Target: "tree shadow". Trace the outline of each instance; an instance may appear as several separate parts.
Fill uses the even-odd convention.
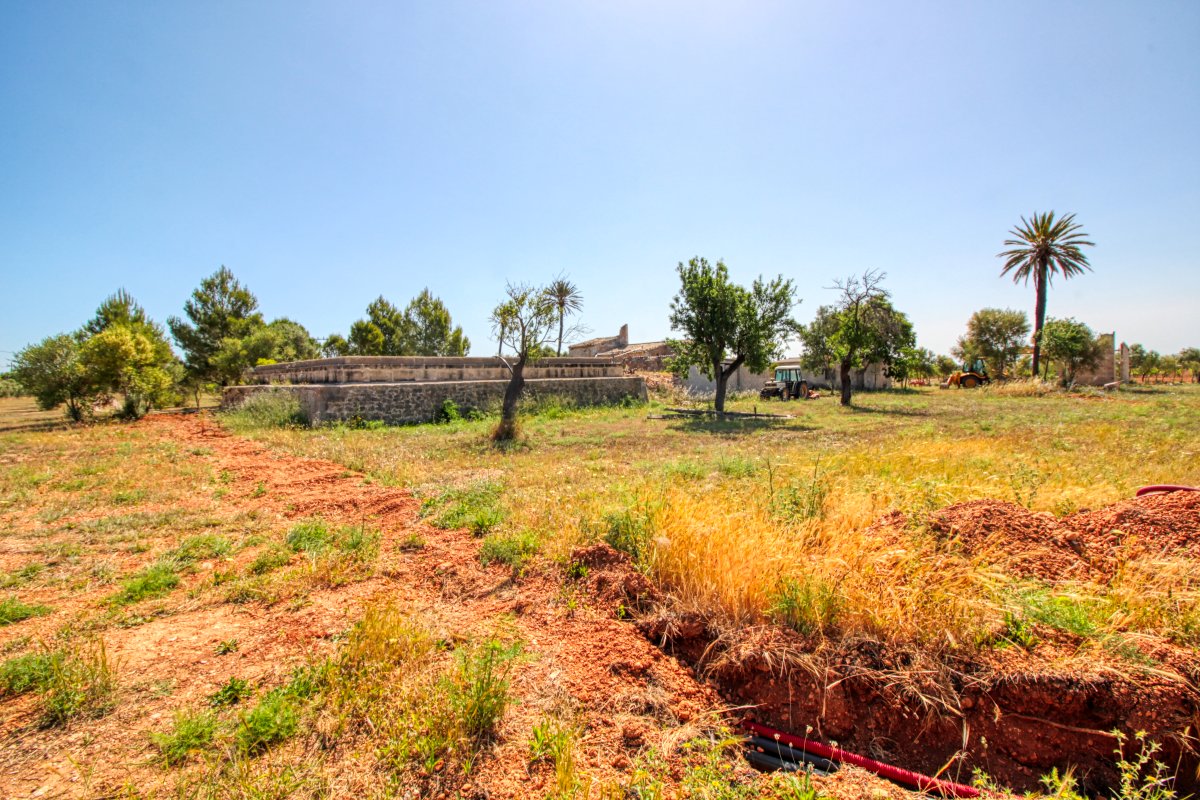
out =
[[[926,417],[930,415],[927,410],[919,409],[890,408],[870,407],[864,406],[850,405],[849,410],[855,413],[891,415],[913,417]]]
[[[807,431],[816,430],[815,426],[800,424],[794,419],[779,417],[729,417],[722,419],[711,417],[681,417],[669,419],[668,429],[692,433],[709,433],[721,435],[735,435],[765,430]]]

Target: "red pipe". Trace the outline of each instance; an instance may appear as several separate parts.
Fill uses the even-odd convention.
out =
[[[927,776],[880,762],[808,739],[783,732],[746,719],[742,724],[745,728],[765,737],[774,739],[809,753],[866,769],[882,777],[925,791],[937,792],[945,796],[961,798],[973,798],[981,796],[979,790],[973,787]]]
[[[1193,487],[1178,485],[1152,485],[1142,487],[1136,491],[1136,496],[1140,497],[1145,495],[1157,493],[1166,493],[1180,491],[1191,491],[1193,492],[1200,491],[1200,487]]]

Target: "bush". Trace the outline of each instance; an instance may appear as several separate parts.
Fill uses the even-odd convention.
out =
[[[650,551],[652,524],[649,514],[642,511],[624,510],[603,515],[603,522],[606,529],[603,537],[604,541],[615,549],[627,554],[638,564]]]
[[[443,402],[435,414],[434,421],[440,424],[456,422],[462,419],[463,417],[457,404],[454,400],[447,398]]]
[[[279,546],[274,546],[259,553],[247,568],[252,575],[263,575],[285,565],[290,561],[291,555],[287,550]]]
[[[42,605],[33,605],[25,603],[16,597],[12,596],[0,601],[0,626],[4,626],[36,616],[40,616],[50,613],[52,609]]]
[[[240,403],[224,413],[224,418],[235,428],[250,429],[304,427],[310,426],[310,421],[303,409],[297,396],[289,391],[265,388],[250,394]]]
[[[231,677],[219,690],[208,697],[209,705],[216,708],[236,705],[243,699],[250,696],[252,691],[247,681],[236,677]]]
[[[21,385],[14,379],[7,377],[0,377],[0,398],[20,397],[28,394]]]

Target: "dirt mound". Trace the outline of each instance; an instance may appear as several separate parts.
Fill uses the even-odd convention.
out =
[[[982,558],[1012,574],[1052,581],[1109,577],[1121,561],[1136,557],[1153,556],[1200,558],[1200,492],[1179,492],[1126,500],[1099,510],[1080,512],[1059,520],[1047,512],[1032,512],[1016,504],[994,500],[978,500],[949,506],[931,516],[930,527],[936,533],[961,547],[966,556]]]
[[[1081,545],[1092,557],[1110,559],[1119,553],[1128,556],[1161,555],[1179,557],[1200,558],[1200,492],[1174,492],[1131,499],[1099,510],[1077,513],[1061,520],[1061,525],[1076,534]]]
[[[661,600],[660,594],[648,578],[636,569],[628,556],[604,543],[578,548],[572,552],[573,576],[583,584],[593,604],[622,617],[626,616],[626,612],[643,610]]]
[[[1049,580],[1074,579],[1088,577],[1090,566],[1075,541],[1050,513],[1033,513],[1017,504],[994,500],[978,500],[949,506],[931,516],[930,527],[934,532],[957,543],[968,557],[981,557],[1012,574]]]

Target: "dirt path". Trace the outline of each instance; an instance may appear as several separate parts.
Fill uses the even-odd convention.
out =
[[[377,576],[336,589],[312,591],[298,608],[288,603],[235,605],[213,598],[134,627],[104,629],[105,644],[121,665],[121,690],[116,710],[101,719],[76,723],[66,730],[37,727],[32,697],[24,696],[3,703],[0,796],[101,796],[123,785],[167,789],[172,777],[152,763],[147,731],[166,729],[174,709],[199,707],[232,673],[266,687],[280,684],[298,663],[335,650],[334,638],[351,625],[369,600],[385,596],[450,633],[487,635],[501,629],[523,641],[525,652],[512,682],[519,700],[504,717],[497,747],[472,778],[478,797],[510,798],[544,790],[553,776],[527,766],[530,729],[544,714],[569,709],[587,726],[578,760],[582,773],[599,778],[627,771],[638,750],[676,740],[719,713],[722,700],[686,667],[651,644],[630,624],[616,619],[614,609],[564,591],[562,575],[549,565],[516,581],[506,565],[480,566],[479,541],[463,531],[433,529],[419,520],[417,502],[404,491],[375,485],[335,463],[282,455],[228,433],[204,416],[160,415],[140,422],[157,435],[209,453],[216,468],[232,475],[224,502],[288,519],[318,516],[334,524],[366,522],[382,530],[383,540]],[[332,776],[336,796],[353,795],[366,785],[350,766]],[[214,656],[216,643],[234,638],[241,643],[237,654]],[[414,533],[425,541],[420,550],[400,547]],[[604,565],[596,565],[588,586],[604,583]]]

